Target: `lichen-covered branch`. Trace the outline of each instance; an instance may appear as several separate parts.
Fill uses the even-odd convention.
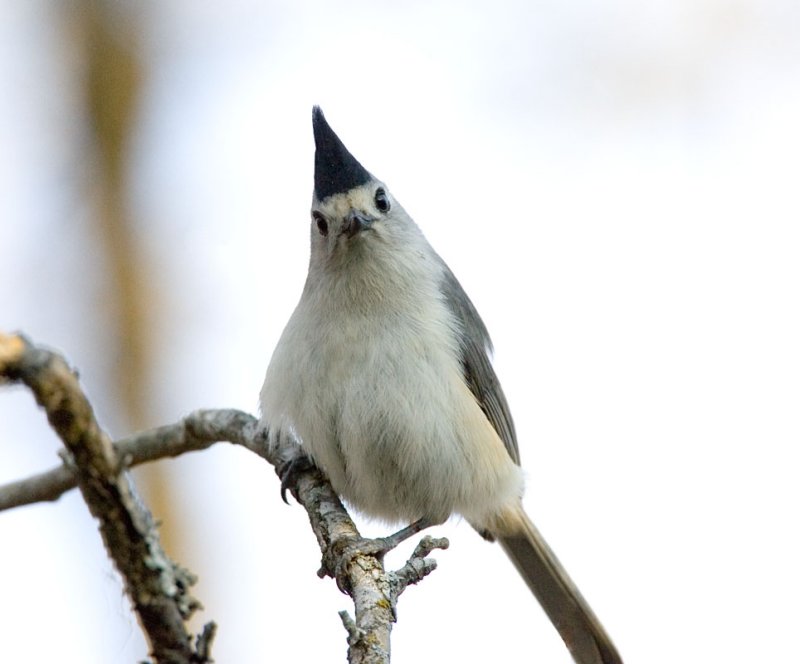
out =
[[[7,381],[21,382],[29,387],[70,454],[78,486],[90,511],[99,521],[101,534],[107,550],[124,580],[126,591],[148,639],[154,660],[164,664],[186,664],[211,660],[199,654],[183,623],[200,604],[189,594],[189,586],[195,581],[191,574],[171,561],[162,550],[152,517],[138,497],[109,438],[100,428],[74,373],[59,355],[32,345],[23,337],[0,335],[0,375]],[[208,648],[204,640],[203,650],[207,652]]]
[[[181,622],[198,604],[186,593],[192,577],[169,561],[159,548],[157,534],[148,513],[133,496],[125,471],[127,467],[206,448],[222,440],[243,446],[271,463],[279,474],[303,452],[296,442],[285,437],[267,442],[267,432],[252,415],[236,410],[197,410],[177,423],[141,432],[112,444],[98,426],[73,373],[58,355],[35,347],[21,337],[0,335],[0,378],[23,382],[32,389],[70,453],[70,461],[47,472],[0,487],[0,510],[40,501],[55,500],[66,491],[78,485],[93,514],[98,517],[106,546],[125,579],[126,587],[153,647],[153,656],[160,662],[210,662],[209,648],[214,624],[208,626],[193,648]],[[399,571],[387,572],[380,557],[359,549],[365,542],[325,476],[311,464],[299,465],[285,486],[305,509],[324,558],[319,576],[332,576],[354,601],[355,621],[345,612],[341,613],[348,635],[348,661],[352,664],[384,664],[390,660],[390,638],[397,598],[407,586],[421,580],[436,567],[435,561],[426,557],[436,548],[447,548],[447,541],[424,537],[410,559]],[[143,602],[142,588],[146,586],[157,601]]]

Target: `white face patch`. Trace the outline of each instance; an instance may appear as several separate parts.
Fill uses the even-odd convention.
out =
[[[385,187],[376,181],[372,181],[344,193],[335,194],[327,198],[322,203],[318,203],[313,207],[327,217],[330,223],[335,223],[342,220],[352,211],[360,212],[372,216],[381,217],[382,213],[376,208],[374,198],[376,189],[381,186],[385,191]]]
[[[351,221],[347,219],[353,212],[375,222],[370,233],[383,231],[382,221],[392,214],[391,198],[389,212],[381,212],[376,205],[375,198],[376,192],[381,188],[388,199],[385,185],[374,179],[363,185],[354,188],[349,191],[332,195],[320,202],[314,199],[312,203],[312,246],[314,250],[330,257],[340,252],[344,246],[348,246],[352,235],[343,232]],[[321,233],[319,215],[323,216],[324,232]]]

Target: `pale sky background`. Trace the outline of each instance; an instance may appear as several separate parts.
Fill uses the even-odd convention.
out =
[[[496,346],[496,365],[515,417],[528,484],[525,505],[608,629],[628,664],[793,661],[799,617],[798,448],[800,441],[800,165],[800,4],[792,0],[740,0],[342,3],[175,0],[141,4],[148,76],[135,139],[131,203],[143,239],[155,252],[151,276],[164,290],[159,367],[150,393],[161,422],[168,424],[197,407],[236,407],[253,412],[270,353],[300,294],[306,270],[313,159],[310,107],[317,103],[359,161],[388,184],[458,276],[486,321]],[[76,157],[86,129],[80,126],[73,55],[59,38],[57,2],[1,0],[0,5],[0,329],[21,331],[63,352],[77,368],[101,420],[116,437],[123,434],[105,387],[114,364],[97,356],[106,333],[92,317],[104,268],[92,259],[85,187]],[[319,552],[301,507],[283,505],[272,469],[242,450],[222,446],[170,462],[182,520],[192,527],[193,549],[179,561],[202,576],[194,592],[206,607],[199,619],[219,622],[216,662],[344,661],[346,644],[337,611],[352,605],[331,580],[318,580]],[[136,662],[147,650],[89,513],[74,491],[57,502],[0,514],[0,659],[11,662]],[[400,599],[392,661],[520,661],[568,664],[568,653],[498,547],[483,542],[466,524],[452,522],[431,531],[452,540],[435,573]],[[54,466],[59,445],[25,389],[0,391],[0,483]],[[366,524],[367,535],[387,532],[380,524]]]

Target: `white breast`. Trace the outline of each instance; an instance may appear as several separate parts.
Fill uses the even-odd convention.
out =
[[[413,284],[402,283],[403,269],[398,270],[389,289],[373,283],[388,276],[366,264],[362,271],[351,270],[321,288],[307,288],[274,353],[262,392],[262,417],[271,428],[292,428],[342,497],[368,515],[394,522],[415,520],[424,516],[441,522],[455,511],[480,527],[504,507],[517,502],[522,490],[521,473],[463,381],[454,321],[437,288],[441,268],[435,260],[422,262],[418,254],[408,257],[414,261]],[[421,267],[430,272],[423,279],[419,273]],[[370,297],[361,297],[368,288]]]

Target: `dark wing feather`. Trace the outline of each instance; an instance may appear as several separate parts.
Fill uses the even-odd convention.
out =
[[[520,464],[519,453],[513,421],[502,388],[491,364],[490,356],[492,345],[488,332],[475,307],[448,266],[442,261],[444,275],[442,287],[446,302],[460,326],[460,340],[461,358],[465,381],[485,414],[502,440],[515,463]]]

